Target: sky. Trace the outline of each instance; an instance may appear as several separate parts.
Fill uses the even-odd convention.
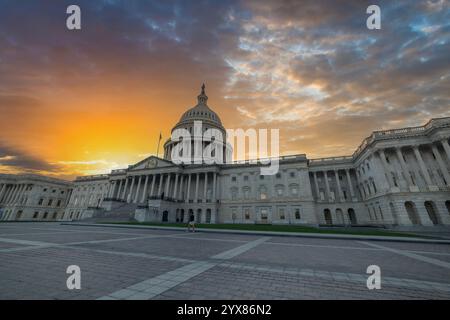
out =
[[[123,168],[156,153],[159,133],[166,139],[184,111],[195,105],[201,84],[205,83],[209,106],[219,114],[226,128],[280,128],[280,150],[283,155],[304,153],[310,158],[351,155],[361,142],[375,130],[423,125],[432,118],[450,116],[450,3],[442,0],[406,1],[283,1],[277,0],[213,1],[53,0],[0,0],[0,173],[36,173],[67,179],[80,175],[107,173],[112,169]],[[66,28],[66,7],[76,3],[81,9],[81,30],[71,31]],[[375,3],[381,8],[381,30],[368,30],[366,7]]]

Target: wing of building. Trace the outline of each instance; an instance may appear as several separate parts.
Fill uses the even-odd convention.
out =
[[[7,220],[75,220],[88,219],[153,221],[158,222],[187,222],[189,217],[194,214],[196,221],[204,223],[251,223],[322,225],[371,225],[408,227],[450,225],[450,117],[433,119],[423,126],[372,132],[362,143],[351,156],[309,159],[303,154],[280,157],[278,174],[272,175],[260,175],[260,164],[251,162],[239,163],[192,164],[176,163],[172,160],[173,150],[180,141],[167,140],[164,146],[164,159],[152,156],[122,170],[113,170],[110,174],[79,177],[72,183],[44,177],[25,175],[0,175],[0,219]],[[225,134],[225,130],[219,117],[207,103],[208,98],[202,86],[197,105],[185,112],[174,128],[193,132],[196,121],[201,121],[205,130],[213,129]],[[225,159],[231,155],[231,146],[224,142],[221,148]]]

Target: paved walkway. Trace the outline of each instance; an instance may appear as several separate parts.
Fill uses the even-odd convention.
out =
[[[325,239],[214,233],[191,233],[175,230],[133,229],[63,225],[48,223],[1,223],[0,228],[0,299],[425,299],[450,299],[450,245],[433,243],[388,242],[342,239]],[[369,265],[380,265],[382,286],[381,290],[369,290],[366,286],[367,277],[366,270]],[[81,270],[81,290],[69,290],[66,286],[68,265],[78,265]]]

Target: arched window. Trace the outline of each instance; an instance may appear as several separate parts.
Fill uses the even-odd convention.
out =
[[[420,225],[421,223],[416,207],[414,203],[410,201],[406,201],[404,205],[410,220],[413,225]]]
[[[437,213],[437,211],[435,205],[432,201],[426,201],[424,204],[425,207],[430,219],[434,225],[441,224],[440,219]]]
[[[329,209],[324,209],[324,216],[325,222],[327,225],[331,225],[332,223],[332,218],[331,213]]]

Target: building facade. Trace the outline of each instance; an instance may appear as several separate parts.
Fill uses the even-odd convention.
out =
[[[28,174],[18,175],[4,174],[0,174],[0,220],[43,220],[54,221],[63,219],[66,207],[72,191],[72,183],[67,181],[36,175]]]
[[[422,126],[374,132],[364,140],[351,156],[308,159],[304,154],[279,157],[279,171],[273,175],[260,175],[260,164],[251,162],[214,164],[195,164],[175,163],[172,159],[174,148],[183,141],[169,139],[164,145],[164,159],[152,156],[124,169],[114,170],[109,174],[78,177],[70,186],[72,190],[67,196],[63,219],[76,220],[97,218],[163,222],[186,222],[192,213],[198,223],[257,223],[323,225],[368,225],[392,227],[414,227],[450,225],[450,118],[436,118]],[[174,129],[183,129],[193,134],[195,121],[201,121],[204,130],[212,128],[226,133],[219,117],[207,104],[208,99],[203,86],[197,105],[184,113]],[[221,147],[225,159],[231,155],[232,147],[225,141]],[[20,215],[6,214],[7,219],[29,219],[30,213]],[[195,137],[188,152],[194,158]],[[211,141],[201,140],[200,145],[205,148]],[[13,210],[1,203],[4,212]]]

